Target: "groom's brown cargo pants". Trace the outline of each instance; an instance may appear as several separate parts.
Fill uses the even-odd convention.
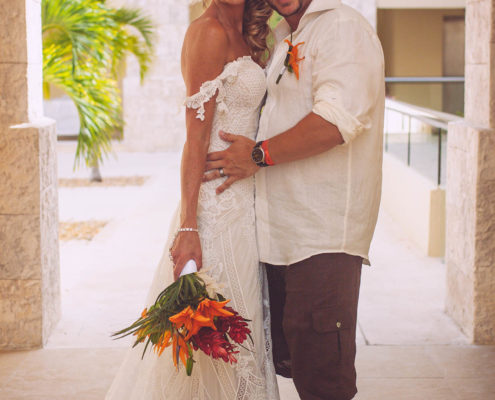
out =
[[[357,307],[361,274],[362,258],[342,253],[327,253],[314,256],[289,266],[277,266],[266,264],[269,287],[274,362],[277,374],[287,377],[292,377],[301,400],[350,400],[357,393],[355,368]]]

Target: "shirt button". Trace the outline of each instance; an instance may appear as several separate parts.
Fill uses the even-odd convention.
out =
[[[337,328],[340,328],[342,324],[340,323],[342,322],[337,322],[336,324]]]

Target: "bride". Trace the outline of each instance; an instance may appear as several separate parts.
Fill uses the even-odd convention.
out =
[[[181,170],[181,201],[171,225],[168,241],[152,282],[146,301],[148,307],[160,292],[178,277],[187,261],[192,259],[217,282],[223,286],[221,292],[241,315],[249,320],[254,343],[246,342],[247,348],[239,348],[238,362],[232,365],[220,360],[214,360],[199,351],[194,354],[196,362],[191,377],[187,377],[183,369],[176,370],[173,365],[169,347],[160,357],[148,351],[142,360],[143,343],[129,350],[106,396],[106,400],[277,400],[279,396],[271,355],[271,343],[269,332],[268,295],[263,293],[264,276],[259,264],[255,232],[254,195],[254,182],[252,177],[237,182],[220,195],[216,193],[217,182],[202,182],[207,153],[224,149],[228,145],[217,136],[220,129],[255,139],[260,108],[266,89],[264,66],[268,54],[267,37],[269,32],[268,21],[272,11],[264,0],[213,0],[202,16],[191,24],[185,36],[182,52],[181,67],[187,91],[186,106],[186,121],[187,137],[183,152]]]

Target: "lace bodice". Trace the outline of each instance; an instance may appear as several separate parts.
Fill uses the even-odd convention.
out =
[[[221,130],[255,139],[258,123],[260,107],[266,90],[266,82],[264,70],[248,56],[244,56],[226,64],[221,74],[213,80],[203,83],[198,93],[186,98],[185,105],[190,108],[197,109],[197,119],[204,120],[205,104],[218,92],[216,99],[216,108],[212,125],[209,152],[227,149],[229,144],[221,139],[217,133]],[[230,188],[220,195],[215,194],[215,189],[220,185],[219,180],[204,183],[200,190],[198,212],[198,223],[203,230],[207,231],[207,235],[215,235],[238,217],[239,212],[244,212],[254,206],[254,192],[253,179],[249,178],[234,183]]]
[[[220,127],[230,132],[254,138],[257,128],[259,107],[266,91],[266,81],[264,71],[259,65],[254,62],[250,56],[243,56],[226,64],[221,74],[213,80],[204,82],[198,93],[186,98],[185,103],[186,107],[197,109],[197,119],[204,120],[204,105],[218,92],[216,100],[217,106],[212,127]],[[225,143],[218,139],[218,135],[213,134],[210,149],[214,151],[227,147]],[[212,133],[216,132],[212,128]]]

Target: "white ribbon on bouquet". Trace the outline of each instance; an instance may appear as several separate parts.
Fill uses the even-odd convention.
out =
[[[180,272],[180,276],[182,276],[193,273],[198,272],[197,265],[195,261],[191,259],[192,260],[187,261],[181,273]]]

